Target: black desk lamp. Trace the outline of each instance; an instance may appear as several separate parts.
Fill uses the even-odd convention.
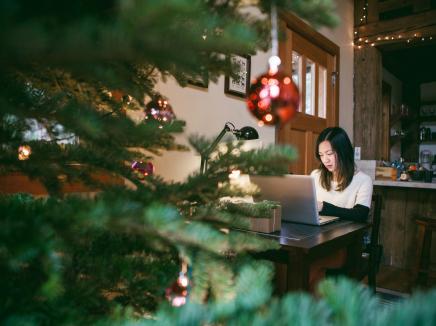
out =
[[[236,129],[232,122],[226,122],[224,128],[213,142],[201,155],[201,160],[200,173],[203,174],[207,171],[207,163],[211,152],[215,149],[219,142],[224,136],[228,131],[235,135],[238,140],[250,140],[259,138],[258,132],[252,127],[246,126],[240,129]]]

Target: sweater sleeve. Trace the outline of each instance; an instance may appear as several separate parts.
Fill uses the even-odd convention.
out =
[[[320,215],[335,216],[339,217],[343,219],[358,222],[366,222],[368,217],[369,211],[369,207],[360,204],[356,204],[353,208],[343,208],[339,207],[327,202],[323,202],[323,209],[320,211]]]

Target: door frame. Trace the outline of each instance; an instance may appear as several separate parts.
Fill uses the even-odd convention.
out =
[[[312,44],[329,54],[333,61],[333,72],[327,78],[330,80],[334,78],[334,85],[329,82],[327,87],[333,87],[333,93],[329,103],[333,109],[327,110],[327,126],[337,126],[339,122],[339,108],[340,68],[340,47],[334,43],[292,13],[283,11],[279,13],[281,35],[287,36],[279,41],[279,53],[285,73],[291,75],[292,57],[289,53],[292,53],[292,34],[294,33],[302,37]],[[302,130],[311,129],[316,129],[317,119],[321,122],[321,118],[314,117],[309,121],[304,114],[297,112],[293,121],[290,122],[293,128]],[[312,155],[313,149],[307,147],[311,147],[311,135],[306,135],[306,141],[305,152],[306,157],[304,171],[308,172],[313,165],[315,157]],[[279,135],[282,128],[278,127],[275,130],[275,143],[279,143]],[[318,129],[323,129],[321,124]]]
[[[339,119],[339,99],[340,77],[340,47],[334,43],[298,17],[290,12],[280,11],[279,13],[282,35],[285,34],[287,38],[290,34],[285,31],[289,29],[307,39],[318,47],[332,55],[334,59],[335,72],[334,107],[332,121],[333,119],[335,125],[338,125]],[[286,40],[282,38],[279,43],[279,54],[283,67],[291,67],[290,58],[286,53],[292,53]],[[278,134],[276,129],[276,143]],[[290,73],[290,70],[285,72]]]

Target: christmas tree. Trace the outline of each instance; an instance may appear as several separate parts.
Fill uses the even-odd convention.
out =
[[[144,110],[144,97],[158,101],[163,99],[153,89],[159,79],[173,77],[184,87],[188,80],[207,77],[212,81],[231,70],[227,55],[233,53],[249,53],[268,48],[268,18],[250,14],[244,8],[255,7],[264,13],[269,13],[271,1],[129,0],[62,1],[44,0],[38,2],[0,0],[0,16],[2,49],[0,53],[0,95],[1,133],[0,176],[24,175],[43,184],[47,194],[41,198],[23,194],[1,195],[0,200],[0,320],[6,324],[120,324],[124,323],[195,324],[230,322],[270,322],[276,313],[284,321],[305,319],[298,312],[307,312],[307,320],[331,318],[335,300],[329,297],[334,292],[353,291],[360,300],[368,294],[347,281],[326,284],[324,294],[333,304],[317,303],[308,296],[295,296],[273,301],[270,306],[272,266],[265,262],[253,262],[249,252],[274,248],[276,244],[233,230],[247,224],[243,215],[224,210],[217,204],[220,197],[244,193],[228,184],[229,167],[252,173],[273,174],[285,173],[294,153],[290,147],[272,147],[239,152],[241,144],[230,144],[211,159],[206,173],[190,175],[186,182],[167,182],[152,173],[151,155],[172,149],[187,150],[174,142],[174,133],[183,132],[184,123],[175,119],[171,112],[163,118],[133,121],[129,112]],[[335,21],[330,0],[286,1],[276,0],[278,8],[293,11],[317,25],[332,25]],[[92,191],[80,196],[68,194],[67,187],[78,183]],[[211,142],[199,137],[192,140],[192,146],[202,153]],[[358,313],[364,314],[373,301],[369,300]],[[184,304],[188,297],[189,302],[179,310],[172,306]],[[314,313],[307,307],[313,304],[318,307]],[[336,315],[344,315],[340,307]]]

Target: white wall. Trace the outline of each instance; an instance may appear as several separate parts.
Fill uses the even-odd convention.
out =
[[[185,134],[176,136],[179,143],[187,144],[187,136],[196,133],[212,138],[220,132],[227,121],[234,123],[236,127],[240,128],[247,125],[255,127],[259,131],[260,141],[253,141],[258,146],[275,143],[275,127],[258,127],[257,122],[248,111],[243,99],[224,94],[224,77],[220,77],[217,84],[210,83],[208,89],[193,87],[180,88],[173,80],[169,80],[165,83],[161,82],[157,85],[157,90],[168,98],[178,118],[186,121]],[[353,125],[353,50],[352,46],[353,34],[353,0],[337,0],[338,8],[338,15],[342,21],[336,30],[322,29],[321,33],[340,46],[340,103],[339,124],[346,129],[352,139]],[[181,181],[190,173],[199,169],[201,159],[193,153],[170,152],[155,160],[156,173],[168,180]],[[251,68],[251,77],[256,76],[266,71],[269,53],[260,53],[252,57]]]
[[[340,24],[334,29],[323,28],[318,31],[335,43],[340,47],[340,71],[339,108],[339,125],[346,130],[351,140],[353,140],[353,116],[354,112],[353,87],[353,75],[354,55],[353,44],[354,32],[353,28],[354,24],[354,0],[336,0],[336,13],[340,19]]]
[[[225,123],[228,121],[232,122],[238,129],[245,126],[250,126],[255,127],[259,134],[259,141],[252,141],[258,146],[274,143],[275,139],[275,128],[266,126],[262,127],[257,127],[257,120],[251,115],[246,107],[245,100],[238,97],[228,95],[224,93],[224,75],[218,79],[218,84],[210,83],[208,89],[204,89],[190,86],[182,88],[174,81],[170,80],[166,83],[160,82],[157,86],[157,90],[168,97],[178,119],[186,121],[185,133],[177,136],[178,143],[187,144],[187,137],[192,134],[199,134],[211,138],[217,136],[223,128]],[[174,152],[170,152],[155,161],[156,172],[166,179],[181,180],[190,173],[199,169],[200,165],[200,158],[192,152],[186,153]],[[251,66],[251,76],[257,76],[266,71],[268,57],[268,53],[261,53],[252,57]]]

